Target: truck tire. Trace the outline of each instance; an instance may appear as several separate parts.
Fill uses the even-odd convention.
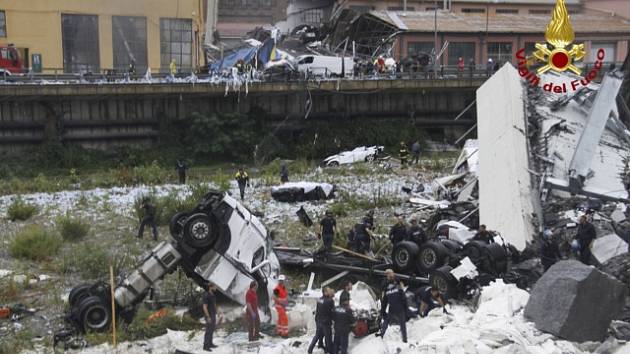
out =
[[[370,163],[374,162],[375,158],[375,155],[373,154],[369,155],[368,155],[365,160],[366,162]]]
[[[487,272],[498,275],[507,272],[508,260],[508,256],[506,250],[500,245],[495,243],[487,244],[483,252],[486,264],[485,266]]]
[[[79,320],[84,332],[92,331],[97,332],[102,332],[108,330],[111,322],[111,314],[107,307],[103,303],[99,297],[91,296],[86,298],[79,304],[78,308]]]
[[[442,266],[445,258],[448,252],[444,246],[440,242],[436,241],[429,241],[420,246],[417,259],[416,260],[416,268],[418,272],[423,273],[429,273],[434,270]]]
[[[470,241],[464,245],[464,255],[468,257],[475,266],[479,268],[482,264],[482,260],[484,252],[483,250],[487,244],[482,241]]]
[[[417,257],[419,249],[415,243],[407,241],[403,241],[398,243],[394,248],[392,253],[392,257],[394,265],[399,271],[406,271],[412,269],[415,263],[414,261]]]
[[[446,298],[456,298],[458,294],[458,282],[455,278],[450,272],[453,268],[449,266],[443,266],[431,272],[429,276],[429,282],[432,287],[438,288],[441,293],[445,295]]]
[[[181,238],[185,223],[185,222],[189,215],[189,213],[181,212],[174,214],[170,221],[169,228],[169,229],[171,236],[177,239]]]
[[[208,215],[201,213],[196,213],[187,218],[184,224],[184,241],[193,248],[205,248],[211,246],[217,240],[217,228],[214,222]]]
[[[339,166],[339,162],[337,161],[332,161],[328,163],[328,166],[331,167],[335,167]]]
[[[86,298],[90,296],[89,291],[92,286],[93,285],[87,284],[83,284],[73,288],[70,292],[68,296],[68,301],[71,308],[78,304],[79,303]]]

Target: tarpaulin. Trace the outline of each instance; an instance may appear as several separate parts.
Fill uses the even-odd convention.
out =
[[[246,47],[238,50],[228,55],[221,60],[216,62],[211,65],[211,70],[219,71],[224,69],[228,69],[234,66],[238,61],[242,59],[246,63],[250,63],[254,57],[256,53],[256,48]]]

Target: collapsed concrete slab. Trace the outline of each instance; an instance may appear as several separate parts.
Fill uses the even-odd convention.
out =
[[[541,277],[535,285],[525,309],[525,317],[534,322],[537,329],[571,341],[581,342],[590,341],[602,341],[606,336],[608,327],[624,306],[627,290],[624,284],[594,268],[573,260],[557,262]]]
[[[529,171],[526,129],[525,108],[523,102],[525,93],[520,76],[515,68],[507,64],[477,90],[477,105],[479,154],[479,189],[480,223],[485,224],[491,229],[500,232],[508,242],[522,251],[532,239],[534,232],[532,217],[534,210],[534,202],[532,196],[532,185]]]
[[[628,244],[616,234],[610,234],[605,236],[597,238],[592,245],[592,253],[594,258],[601,264],[603,264],[613,257],[627,253],[628,248]]]

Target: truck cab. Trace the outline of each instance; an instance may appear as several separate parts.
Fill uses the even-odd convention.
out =
[[[24,62],[18,48],[11,44],[6,45],[0,45],[0,75],[22,74],[25,70]]]

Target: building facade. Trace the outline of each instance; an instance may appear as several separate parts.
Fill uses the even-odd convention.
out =
[[[238,45],[242,37],[248,32],[253,30],[257,27],[271,26],[277,22],[286,19],[289,0],[207,0],[210,1],[218,1],[218,14],[217,29],[222,41],[228,48]]]
[[[188,71],[203,64],[202,44],[204,17],[203,0],[89,0],[5,0],[0,3],[0,44],[13,44],[25,53],[41,55],[43,72],[89,72],[96,73],[108,70],[126,71],[133,60],[137,72],[142,72],[149,67],[155,72],[166,70],[173,59],[182,71]]]

